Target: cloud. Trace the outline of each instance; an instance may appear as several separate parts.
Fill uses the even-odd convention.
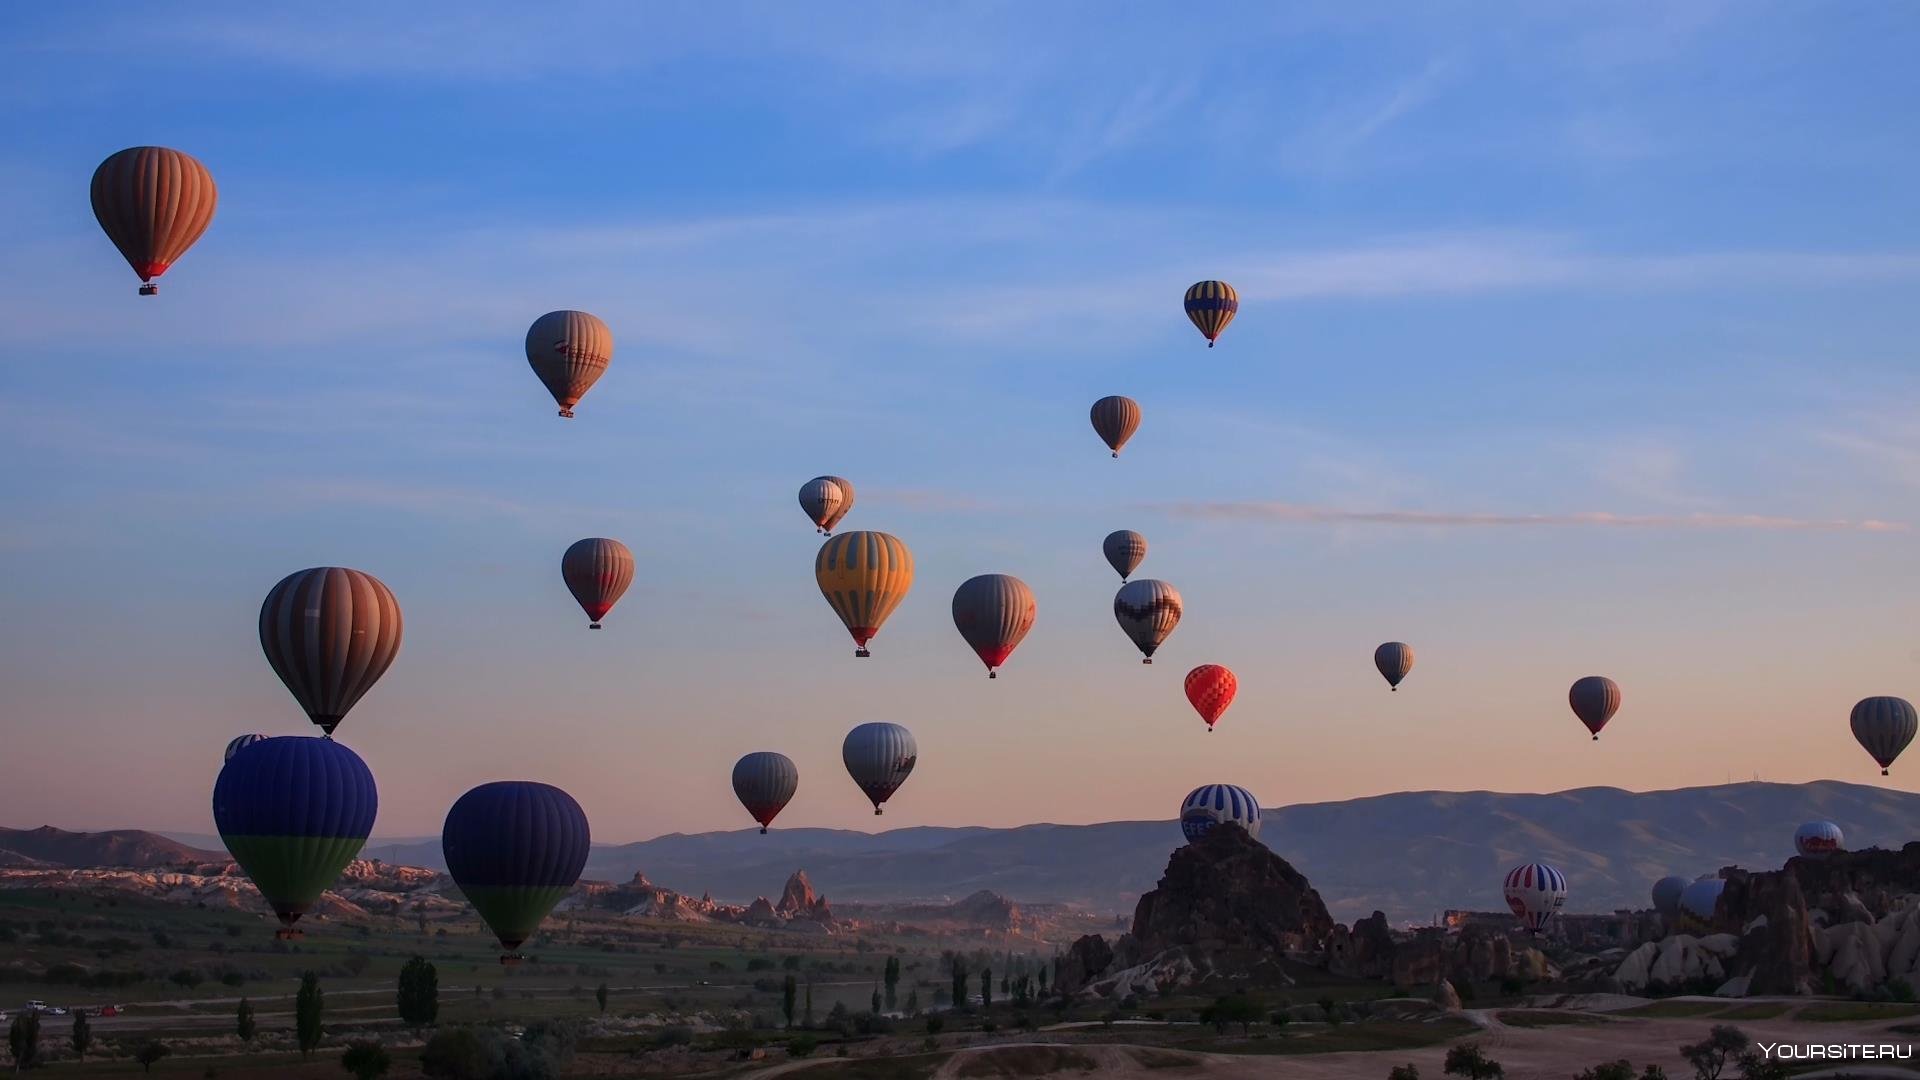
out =
[[[1143,504],[1143,509],[1173,517],[1205,521],[1237,521],[1316,524],[1358,524],[1444,528],[1467,527],[1585,527],[1663,530],[1732,530],[1856,532],[1885,533],[1910,531],[1908,524],[1870,519],[1854,520],[1842,519],[1820,520],[1753,514],[1702,513],[1646,515],[1593,512],[1534,514],[1408,510],[1372,511],[1274,501],[1223,501]]]

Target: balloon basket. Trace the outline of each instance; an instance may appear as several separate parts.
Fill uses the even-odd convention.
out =
[[[1153,664],[1153,660],[1149,657],[1150,658],[1143,658],[1142,663],[1144,665],[1149,665]]]
[[[602,630],[602,624],[598,622],[592,622],[589,626],[590,630]]]
[[[874,816],[882,816],[883,812],[883,808],[876,806],[874,810]]]
[[[522,955],[514,953],[512,954],[502,954],[499,958],[499,963],[503,966],[511,967],[520,965],[524,959]]]
[[[870,658],[871,654],[870,651],[864,648],[858,648],[854,655],[858,658]]]
[[[558,411],[558,416],[562,418],[566,418],[570,419],[574,417],[574,412],[569,408],[564,408]]]
[[[142,296],[150,296],[157,295],[158,289],[158,285],[151,283],[143,283],[138,290],[138,294]]]
[[[760,827],[759,832],[761,835],[765,835],[769,832],[768,827],[764,825]]]
[[[305,935],[302,929],[291,927],[284,927],[275,931],[275,940],[285,941],[303,939]]]
[[[997,679],[997,672],[993,671],[989,671],[988,676],[989,679]]]

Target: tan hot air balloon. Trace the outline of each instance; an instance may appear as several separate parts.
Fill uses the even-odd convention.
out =
[[[1090,411],[1090,419],[1096,432],[1111,451],[1114,458],[1119,456],[1121,450],[1138,428],[1141,421],[1141,408],[1133,399],[1124,396],[1110,395],[1095,402]]]
[[[614,352],[613,336],[607,325],[596,316],[582,311],[563,310],[546,313],[534,322],[527,333],[525,347],[528,362],[560,407],[559,417],[573,418],[573,408],[608,368]]]
[[[597,537],[578,540],[564,552],[561,566],[563,581],[588,616],[590,629],[601,629],[601,621],[630,586],[635,574],[635,560],[630,550],[618,540]]]
[[[268,662],[311,719],[329,735],[358,700],[380,679],[399,651],[403,631],[402,614],[393,593],[373,575],[343,567],[318,567],[295,572],[277,583],[263,603],[259,618],[259,639]]]
[[[92,208],[101,227],[142,281],[139,295],[156,295],[159,287],[152,280],[163,275],[206,231],[216,211],[217,189],[211,174],[198,160],[183,152],[154,145],[125,149],[103,160],[93,175],[90,192]]]
[[[909,592],[913,578],[913,559],[905,544],[890,534],[871,531],[853,531],[828,538],[816,556],[816,580],[824,596],[842,620],[857,645],[856,657],[870,656],[866,645]]]

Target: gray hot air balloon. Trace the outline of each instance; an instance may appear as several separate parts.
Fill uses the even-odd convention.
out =
[[[635,560],[630,550],[620,541],[607,538],[586,538],[573,543],[563,555],[561,570],[564,582],[589,619],[590,629],[601,629],[603,619],[630,586],[635,574]]]
[[[1103,552],[1107,560],[1125,581],[1144,559],[1147,553],[1147,539],[1141,534],[1131,530],[1118,530],[1107,535],[1103,542]]]
[[[1688,884],[1682,892],[1679,906],[1683,913],[1703,922],[1709,922],[1713,920],[1718,900],[1726,884],[1725,880],[1717,877],[1705,877]]]
[[[952,602],[952,614],[956,627],[969,646],[973,648],[987,666],[989,678],[997,678],[997,668],[1002,665],[1031,629],[1036,617],[1036,603],[1030,588],[1018,578],[1001,574],[989,574],[971,577],[957,589]]]
[[[1135,432],[1141,421],[1141,408],[1133,399],[1122,396],[1107,396],[1096,401],[1089,412],[1093,427],[1112,452],[1112,456],[1117,458],[1122,448]]]
[[[403,627],[401,611],[392,592],[372,575],[343,567],[319,567],[299,571],[279,581],[262,604],[258,625],[260,642],[268,662],[311,719],[329,735],[359,699],[379,680],[400,650]]]
[[[1374,656],[1374,661],[1377,669],[1390,685],[1390,689],[1397,691],[1398,685],[1411,670],[1414,664],[1414,653],[1410,646],[1401,642],[1387,642],[1377,647]]]
[[[1882,775],[1887,775],[1893,762],[1913,739],[1920,726],[1920,718],[1913,705],[1901,698],[1889,696],[1864,698],[1853,707],[1850,722],[1854,737],[1882,768]]]
[[[1682,895],[1688,884],[1686,879],[1677,875],[1668,875],[1656,881],[1651,890],[1651,897],[1654,909],[1664,915],[1671,916],[1678,913]]]
[[[544,314],[532,324],[526,336],[525,349],[530,366],[559,406],[559,417],[573,418],[573,408],[610,366],[614,345],[611,331],[603,321],[588,312],[561,310]]]
[[[842,478],[824,475],[810,479],[799,491],[799,502],[807,516],[816,526],[817,532],[830,535],[832,529],[852,507],[854,500],[852,484]]]
[[[763,751],[746,754],[735,765],[732,774],[732,786],[738,798],[759,826],[762,834],[767,833],[768,827],[797,791],[798,777],[797,769],[791,759],[781,753]]]
[[[1839,826],[1828,820],[1805,822],[1797,828],[1794,835],[1794,845],[1798,855],[1808,857],[1820,857],[1844,851],[1844,834]]]
[[[873,805],[876,817],[882,813],[882,806],[910,775],[917,760],[917,745],[911,731],[897,724],[878,722],[859,725],[850,731],[843,744],[843,760],[850,775]]]
[[[1602,676],[1587,676],[1576,681],[1569,690],[1570,708],[1590,732],[1594,741],[1598,740],[1600,731],[1619,709],[1622,701],[1620,687],[1612,679]]]
[[[1116,594],[1114,602],[1115,617],[1121,628],[1142,652],[1144,664],[1151,664],[1154,653],[1178,625],[1183,613],[1182,600],[1177,590],[1168,583],[1154,578],[1125,583]]]

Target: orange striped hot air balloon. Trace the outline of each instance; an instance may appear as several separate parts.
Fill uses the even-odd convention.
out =
[[[1237,678],[1229,668],[1216,664],[1205,664],[1192,669],[1186,676],[1184,686],[1187,698],[1207,725],[1208,733],[1212,732],[1214,725],[1231,705],[1237,693]]]
[[[560,407],[559,416],[569,418],[574,416],[573,408],[605,372],[613,356],[614,344],[610,328],[598,317],[582,311],[563,310],[546,313],[533,323],[526,336],[525,349],[530,366]]]
[[[913,581],[913,559],[905,544],[890,534],[871,531],[854,531],[831,537],[821,547],[816,558],[816,580],[824,596],[846,626],[857,645],[856,657],[870,656],[866,645],[905,597]]]
[[[1192,285],[1185,294],[1184,307],[1186,314],[1207,340],[1210,348],[1214,346],[1219,336],[1236,315],[1239,305],[1237,291],[1225,281],[1207,280]]]
[[[100,226],[140,278],[139,295],[156,295],[159,287],[152,280],[161,276],[205,233],[216,211],[217,189],[211,174],[198,160],[180,151],[154,145],[124,149],[101,162],[92,177],[90,193],[92,207]]]
[[[298,571],[281,580],[264,600],[259,617],[259,639],[267,661],[311,719],[329,736],[358,700],[381,678],[400,650],[403,628],[402,614],[393,593],[373,575],[343,567],[319,567]]]
[[[1137,430],[1141,421],[1141,408],[1133,399],[1123,396],[1111,395],[1097,400],[1090,409],[1090,420],[1096,432],[1112,452],[1112,456],[1117,458],[1122,448]]]

